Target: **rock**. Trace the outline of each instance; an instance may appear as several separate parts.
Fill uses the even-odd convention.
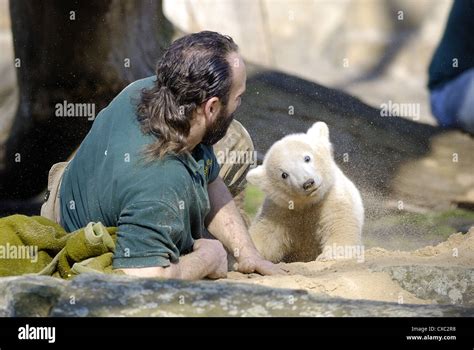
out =
[[[0,278],[0,289],[2,292],[0,295],[0,317],[44,317],[49,316],[51,309],[56,303],[64,288],[67,283],[63,280],[46,276],[21,276],[19,277],[12,277]]]
[[[436,317],[448,316],[452,317],[474,315],[474,309],[450,305],[400,305],[395,303],[349,300],[321,295],[308,294],[306,291],[271,288],[233,283],[232,284],[203,281],[194,282],[170,280],[148,279],[140,279],[127,276],[90,274],[78,276],[70,282],[43,276],[25,276],[4,278],[0,279],[0,289],[5,291],[0,298],[0,316],[49,316],[62,317],[105,316],[364,316],[413,316]]]
[[[380,269],[389,273],[393,279],[397,281],[401,287],[414,294],[419,298],[436,300],[440,304],[451,304],[464,305],[474,307],[474,270],[460,267],[453,267],[427,266],[419,265],[417,266],[395,266],[385,267]]]

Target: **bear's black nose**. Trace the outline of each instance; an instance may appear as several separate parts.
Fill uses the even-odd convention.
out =
[[[305,182],[304,181],[303,188],[305,190],[307,190],[314,186],[315,181],[312,179],[310,179]]]

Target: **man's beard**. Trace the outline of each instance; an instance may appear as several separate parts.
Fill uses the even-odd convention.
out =
[[[226,113],[226,109],[223,109],[220,113],[216,118],[210,127],[208,127],[204,136],[201,142],[206,145],[213,145],[215,144],[224,137],[234,117],[234,113],[227,115]]]

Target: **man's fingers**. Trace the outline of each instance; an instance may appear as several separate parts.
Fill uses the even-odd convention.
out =
[[[233,265],[233,269],[236,271],[243,273],[251,273],[255,272],[255,267],[252,265],[244,263],[236,263]]]
[[[251,260],[253,259],[247,259],[249,260],[244,260],[234,264],[233,267],[236,271],[243,273],[257,273],[263,275],[287,275],[289,271],[269,261],[261,259]]]

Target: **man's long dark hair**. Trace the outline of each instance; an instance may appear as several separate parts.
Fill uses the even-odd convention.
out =
[[[144,149],[148,159],[155,159],[160,158],[169,153],[181,153],[187,150],[187,143],[193,111],[200,105],[211,97],[219,97],[224,109],[227,105],[232,82],[232,70],[227,58],[229,54],[237,51],[238,47],[230,37],[209,30],[184,36],[173,42],[158,62],[156,70],[157,81],[153,87],[142,91],[137,110],[137,115],[143,133],[156,135],[157,140]]]

